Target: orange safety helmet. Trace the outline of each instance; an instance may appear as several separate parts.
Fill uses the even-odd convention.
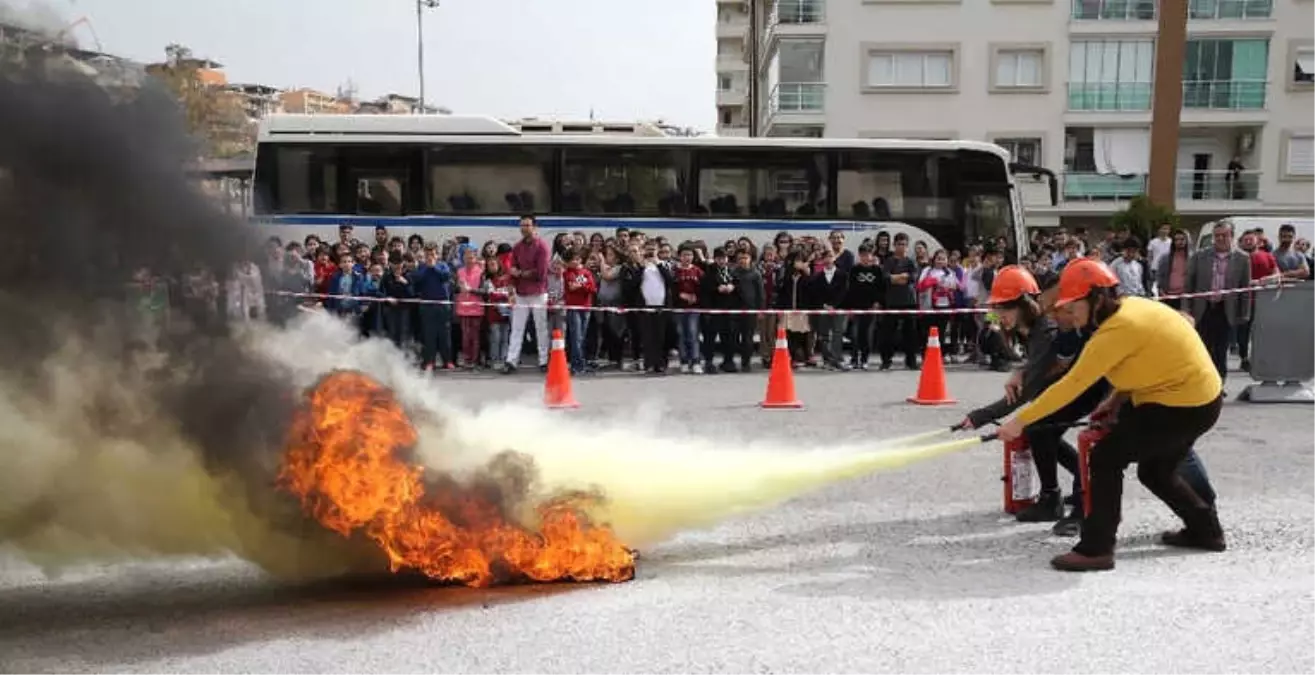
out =
[[[1102,262],[1088,258],[1074,260],[1065,266],[1059,278],[1059,291],[1054,306],[1058,307],[1087,297],[1094,288],[1112,288],[1118,285],[1118,278],[1110,268]]]
[[[1024,295],[1036,295],[1040,293],[1040,288],[1034,276],[1026,269],[1018,265],[1008,265],[1001,269],[995,277],[988,300],[989,305],[998,305],[1010,303],[1019,299]]]

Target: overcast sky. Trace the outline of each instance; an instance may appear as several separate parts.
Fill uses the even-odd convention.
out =
[[[711,131],[715,123],[715,1],[709,0],[446,0],[425,15],[427,100],[458,112],[513,117],[587,117],[592,107],[599,119],[657,119]],[[177,42],[225,65],[230,80],[284,87],[308,86],[331,93],[350,78],[364,98],[392,92],[413,95],[417,92],[415,3],[411,0],[44,0],[47,6],[70,21],[87,16],[105,51],[139,60],[160,60],[166,43]],[[95,48],[92,32],[80,27],[75,33],[83,47]],[[0,0],[0,4],[23,7],[25,0]]]

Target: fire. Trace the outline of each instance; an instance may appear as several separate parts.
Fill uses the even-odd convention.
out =
[[[330,373],[308,393],[306,404],[292,424],[280,476],[280,485],[300,499],[304,510],[322,524],[346,537],[360,532],[377,543],[388,556],[392,570],[413,569],[435,579],[479,587],[501,582],[575,580],[627,581],[634,577],[634,555],[607,527],[592,525],[582,511],[588,498],[577,494],[553,499],[537,506],[539,524],[532,530],[510,521],[499,502],[475,489],[450,481],[427,493],[423,469],[402,459],[418,438],[415,428],[391,390],[369,377],[353,370]]]

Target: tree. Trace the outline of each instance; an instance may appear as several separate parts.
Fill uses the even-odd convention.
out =
[[[189,48],[175,43],[165,47],[166,61],[150,68],[153,75],[159,78],[178,102],[188,131],[201,143],[201,155],[208,157],[231,157],[249,152],[255,140],[254,128],[243,110],[240,95],[206,81],[204,75],[207,64],[205,60],[195,58]]]
[[[1125,209],[1114,214],[1111,219],[1111,227],[1115,230],[1125,230],[1143,242],[1148,241],[1161,225],[1168,224],[1173,230],[1179,227],[1179,216],[1173,209],[1154,203],[1145,195],[1140,195],[1133,198]]]

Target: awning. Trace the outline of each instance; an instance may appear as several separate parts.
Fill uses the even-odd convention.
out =
[[[1312,82],[1315,78],[1315,51],[1304,50],[1297,53],[1294,77],[1296,82]]]

